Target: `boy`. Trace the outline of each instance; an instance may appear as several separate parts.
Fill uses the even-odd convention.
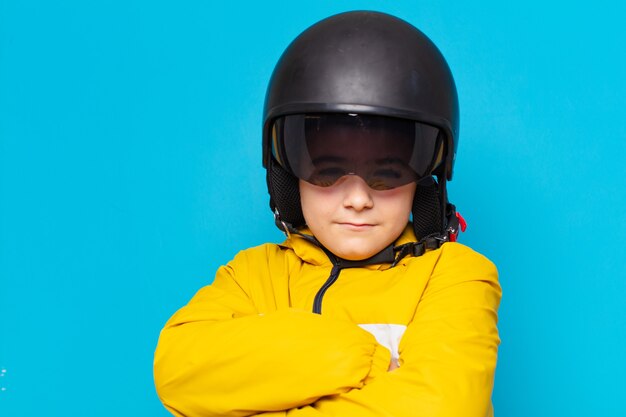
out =
[[[499,341],[496,325],[500,291],[494,266],[486,258],[454,242],[459,222],[452,204],[448,204],[445,185],[451,176],[458,135],[458,104],[454,82],[444,58],[428,38],[408,23],[383,13],[348,12],[318,22],[295,39],[278,62],[269,85],[264,114],[263,153],[272,210],[287,239],[282,245],[268,244],[242,251],[227,265],[219,269],[213,284],[204,288],[164,326],[155,355],[155,379],[159,396],[169,411],[178,416],[446,416],[491,416],[490,400]]]

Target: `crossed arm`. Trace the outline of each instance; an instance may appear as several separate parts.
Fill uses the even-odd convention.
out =
[[[238,284],[224,275],[213,285],[202,289],[189,304],[172,317],[162,332],[155,358],[155,379],[159,395],[167,408],[176,416],[249,416],[253,415],[305,417],[340,416],[378,417],[383,416],[486,416],[491,412],[490,401],[498,344],[496,313],[500,295],[493,267],[469,275],[464,271],[447,270],[439,278],[435,275],[400,343],[400,368],[388,372],[391,354],[367,332],[351,322],[341,321],[287,307],[261,316]],[[464,280],[455,279],[456,274],[467,276]]]

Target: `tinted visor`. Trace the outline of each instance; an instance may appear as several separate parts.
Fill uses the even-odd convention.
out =
[[[364,179],[370,187],[376,190],[385,190],[395,188],[413,182],[430,175],[441,161],[443,153],[443,146],[438,129],[432,126],[409,120],[380,116],[349,114],[303,114],[279,117],[274,123],[272,135],[272,155],[286,169],[299,178],[312,184],[325,187],[330,186],[345,175],[357,175]]]

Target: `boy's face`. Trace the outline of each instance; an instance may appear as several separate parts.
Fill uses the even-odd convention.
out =
[[[415,182],[388,190],[375,190],[369,187],[363,178],[357,175],[345,175],[331,186],[323,187],[300,180],[299,185],[303,213],[308,226],[320,243],[337,256],[349,260],[363,260],[375,255],[397,239],[407,225],[416,187]]]

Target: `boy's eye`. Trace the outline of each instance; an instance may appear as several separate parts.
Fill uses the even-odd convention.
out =
[[[379,169],[374,172],[372,176],[372,177],[376,178],[385,179],[397,179],[402,177],[404,173],[401,171],[397,169],[391,168],[386,168],[384,169]]]
[[[411,169],[405,166],[395,166],[391,167],[387,167],[379,168],[372,172],[367,181],[369,186],[373,189],[378,190],[387,190],[395,188],[401,185],[407,184],[416,179],[415,175]]]
[[[346,175],[346,170],[340,167],[327,167],[317,170],[315,174],[321,176],[325,176],[330,177],[335,176],[339,177],[340,176]]]
[[[338,167],[326,167],[317,170],[311,175],[308,181],[309,182],[315,185],[322,186],[330,186],[334,184],[338,179],[347,174],[344,168]]]

